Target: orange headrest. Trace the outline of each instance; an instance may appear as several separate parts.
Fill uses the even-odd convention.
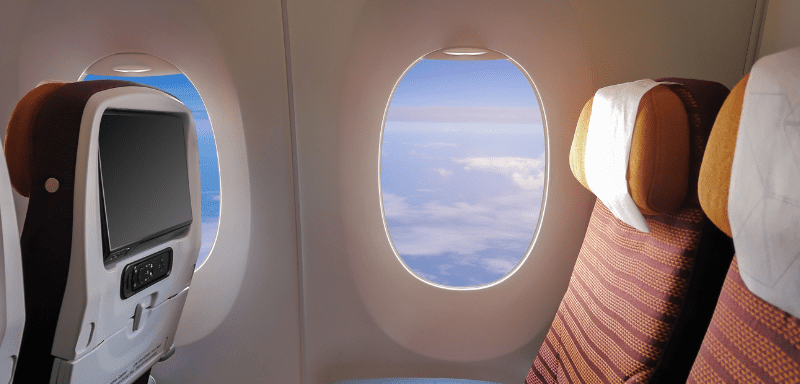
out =
[[[698,193],[701,205],[706,214],[717,227],[730,236],[732,232],[728,216],[728,201],[731,172],[733,160],[746,86],[749,79],[749,73],[734,87],[722,106],[712,129],[701,167],[698,185]]]
[[[18,103],[11,116],[6,132],[4,148],[11,183],[15,190],[23,196],[29,197],[31,184],[30,171],[31,148],[32,140],[32,128],[37,114],[49,96],[67,83],[48,83],[39,86],[27,93]]]
[[[680,207],[684,201],[687,191],[689,175],[690,145],[688,116],[683,101],[666,85],[659,85],[646,92],[640,102],[633,133],[627,177],[630,194],[637,206],[643,214],[660,214],[670,212]],[[587,136],[593,101],[593,97],[585,105],[580,116],[570,152],[570,166],[575,176],[583,186],[589,189],[585,174],[585,156]]]

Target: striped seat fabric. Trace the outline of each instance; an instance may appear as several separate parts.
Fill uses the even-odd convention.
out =
[[[689,383],[800,383],[800,320],[759,298],[749,290],[741,279],[737,262],[735,258],[730,268],[711,323],[689,377]]]
[[[745,284],[740,275],[738,260],[734,258],[729,270],[709,328],[690,374],[688,383],[800,383],[800,319],[786,312],[755,295]],[[703,163],[699,186],[702,206],[714,223],[730,236],[732,232],[728,216],[728,202],[731,172],[745,91],[750,75],[747,75],[735,86],[722,108],[709,141],[709,149]],[[780,155],[790,156],[789,152]]]
[[[700,207],[697,195],[696,182],[708,135],[718,110],[729,91],[718,83],[680,79],[663,79],[682,84],[668,86],[682,101],[689,120],[689,182],[684,203],[674,212],[644,216],[652,232],[640,232],[616,218],[602,202],[597,201],[566,293],[558,309],[552,325],[526,379],[525,383],[634,383],[657,382],[672,383],[685,381],[709,321],[733,253],[731,241],[708,221]]]

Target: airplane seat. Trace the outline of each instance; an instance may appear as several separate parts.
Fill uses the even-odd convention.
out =
[[[22,272],[22,264],[16,211],[12,195],[12,188],[7,170],[5,158],[0,155],[0,315],[0,369],[0,383],[10,383],[16,368],[25,320],[25,305]]]
[[[29,200],[21,241],[26,320],[14,383],[148,383],[150,367],[174,353],[173,341],[192,276],[200,243],[199,171],[196,133],[190,110],[172,96],[156,89],[125,81],[102,80],[85,82],[44,84],[29,92],[19,103],[9,123],[4,147],[12,186]]]
[[[616,383],[673,383],[685,381],[712,313],[711,309],[721,288],[725,272],[719,265],[727,265],[733,254],[731,242],[704,216],[698,201],[696,183],[707,138],[719,108],[728,93],[727,88],[715,82],[670,78],[655,81],[645,80],[604,88],[588,101],[580,115],[570,154],[570,165],[576,178],[598,197],[566,292],[550,328],[526,379],[526,383],[576,383],[593,382]]]
[[[800,269],[796,261],[800,253],[800,143],[800,121],[797,106],[800,102],[800,47],[761,58],[734,88],[721,109],[710,138],[699,181],[699,192],[702,206],[711,220],[733,239],[737,254],[731,263],[710,325],[690,373],[689,383],[779,383],[800,382]]]

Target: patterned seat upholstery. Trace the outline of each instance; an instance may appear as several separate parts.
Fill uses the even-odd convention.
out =
[[[730,240],[708,221],[701,209],[697,195],[696,183],[707,139],[718,110],[729,91],[724,86],[711,82],[681,79],[661,79],[681,84],[668,86],[680,99],[688,116],[689,136],[688,186],[685,200],[672,212],[644,216],[652,232],[640,232],[616,218],[598,198],[566,293],[558,309],[552,325],[526,379],[526,383],[632,383],[657,382],[672,383],[685,381],[712,314],[712,309],[720,291],[727,266],[734,254]],[[665,174],[652,179],[670,179],[673,175]],[[641,117],[644,101],[643,97],[636,123]],[[636,150],[634,137],[631,158]],[[581,118],[588,116],[585,108]]]
[[[712,320],[690,374],[688,383],[800,383],[800,319],[769,303],[755,294],[747,287],[740,274],[739,263],[736,256],[731,264]],[[730,236],[732,232],[728,210],[729,191],[734,154],[745,92],[751,75],[747,75],[735,86],[722,108],[709,142],[709,149],[704,160],[699,184],[701,203],[711,220]],[[785,157],[791,154],[781,153]]]
[[[688,383],[800,383],[800,320],[761,299],[748,290],[741,278],[737,260],[734,258],[729,270],[711,323],[689,377]]]

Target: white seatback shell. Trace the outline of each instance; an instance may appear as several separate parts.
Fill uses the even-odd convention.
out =
[[[176,99],[158,90],[145,87],[119,87],[95,93],[86,104],[81,123],[75,177],[72,246],[69,275],[57,327],[52,353],[56,358],[52,370],[51,383],[83,383],[90,382],[122,384],[130,383],[168,351],[172,344],[194,270],[201,238],[200,188],[196,131],[190,110]],[[186,150],[193,221],[187,233],[108,265],[104,265],[103,261],[98,170],[98,142],[100,122],[106,109],[119,109],[168,112],[180,115],[185,121]],[[173,249],[173,264],[169,277],[123,300],[120,296],[121,275],[125,266],[168,247]],[[143,307],[142,321],[138,329],[134,331],[132,320],[139,304]]]
[[[9,383],[12,379],[21,342],[25,319],[24,289],[23,284],[21,254],[18,225],[6,160],[2,149],[0,149],[0,231],[0,279],[0,333],[0,383]]]

